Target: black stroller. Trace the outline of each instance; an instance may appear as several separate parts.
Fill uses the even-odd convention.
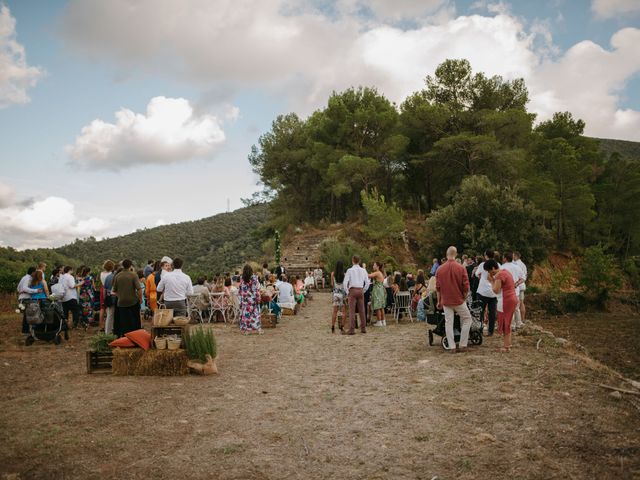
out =
[[[69,337],[67,324],[62,307],[59,302],[46,299],[40,300],[30,300],[25,302],[27,323],[29,324],[29,336],[26,337],[25,344],[28,346],[32,345],[36,339],[48,342],[52,341],[57,345],[61,344],[63,334],[66,341]]]
[[[441,344],[445,351],[449,349],[445,328],[445,319],[444,312],[436,308],[436,302],[435,292],[427,297],[426,305],[426,320],[429,325],[433,325],[436,327],[427,331],[428,343],[431,347],[434,343],[434,334],[441,337]],[[474,301],[469,297],[467,302],[472,318],[472,322],[469,334],[469,342],[473,345],[481,345],[483,341],[483,325],[481,317],[482,310],[480,302]],[[460,317],[456,314],[454,317],[454,337],[456,342],[459,342],[461,334]]]

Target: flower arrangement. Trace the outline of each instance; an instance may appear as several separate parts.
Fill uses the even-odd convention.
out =
[[[275,251],[275,260],[276,266],[280,266],[281,256],[281,239],[280,234],[278,230],[276,230],[274,235]]]

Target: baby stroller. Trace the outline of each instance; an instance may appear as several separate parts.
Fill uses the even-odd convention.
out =
[[[53,299],[31,300],[25,301],[26,308],[25,311],[27,322],[29,326],[29,334],[24,341],[27,346],[32,345],[36,339],[39,340],[49,342],[53,341],[58,346],[62,340],[62,333],[66,341],[69,338],[67,324],[62,307],[53,295]]]
[[[434,334],[441,337],[441,344],[445,351],[449,349],[445,328],[445,319],[444,312],[436,308],[437,301],[435,292],[427,297],[426,304],[426,320],[429,325],[433,325],[436,327],[427,331],[428,343],[431,347],[434,343]],[[469,336],[469,342],[473,345],[481,345],[483,341],[483,325],[481,317],[482,310],[480,301],[473,301],[469,295],[467,302],[472,318]],[[459,342],[461,334],[460,317],[456,314],[454,317],[454,337],[456,342]]]

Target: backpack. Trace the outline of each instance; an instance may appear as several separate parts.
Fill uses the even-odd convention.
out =
[[[44,319],[44,315],[41,310],[38,302],[34,301],[26,305],[25,314],[26,320],[29,325],[39,325],[43,323]]]

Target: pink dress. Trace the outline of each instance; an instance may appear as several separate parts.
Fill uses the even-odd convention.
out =
[[[503,303],[503,311],[498,313],[498,333],[502,334],[511,333],[511,324],[518,301],[515,291],[515,285],[511,273],[506,270],[500,270],[498,274],[495,277],[496,280],[501,280]]]

